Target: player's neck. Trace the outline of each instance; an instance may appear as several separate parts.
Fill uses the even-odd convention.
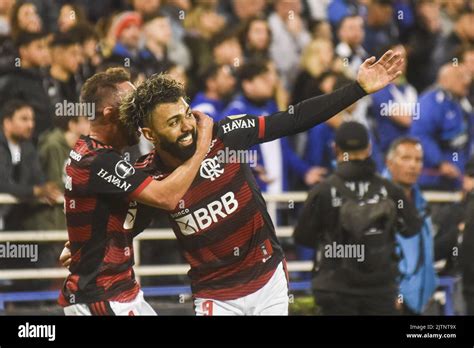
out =
[[[184,163],[184,161],[178,158],[163,150],[157,150],[156,152],[163,164],[168,168],[172,170],[176,169],[178,167]]]
[[[122,136],[114,125],[102,125],[96,124],[98,125],[91,125],[90,133],[90,137],[106,145],[112,146],[115,150],[120,151],[124,149],[127,145]]]

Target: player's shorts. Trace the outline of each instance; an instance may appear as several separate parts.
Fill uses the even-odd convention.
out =
[[[255,292],[241,298],[225,301],[203,298],[196,298],[194,302],[196,315],[200,316],[205,315],[280,315],[284,316],[288,315],[288,307],[289,303],[288,292],[288,281],[283,267],[283,263],[280,263],[269,281],[262,288]]]
[[[64,310],[66,316],[80,316],[82,315],[87,316],[96,315],[100,316],[115,315],[127,316],[144,315],[157,315],[153,309],[144,299],[142,290],[138,294],[134,300],[130,302],[124,302],[106,301],[84,304],[77,304],[65,307]]]

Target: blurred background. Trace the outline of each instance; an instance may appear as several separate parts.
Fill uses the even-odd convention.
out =
[[[468,217],[474,215],[470,199],[474,184],[474,84],[474,2],[470,0],[105,0],[98,1],[82,0],[0,0],[0,243],[30,243],[38,246],[38,260],[0,257],[0,312],[8,314],[62,314],[55,301],[66,271],[57,262],[67,236],[61,198],[65,183],[64,167],[70,151],[80,135],[89,133],[89,118],[73,111],[66,115],[68,106],[78,102],[82,83],[95,73],[117,65],[128,69],[136,86],[154,73],[168,73],[185,85],[191,106],[208,114],[217,121],[229,115],[242,114],[269,115],[306,99],[330,92],[355,80],[358,68],[363,61],[391,49],[401,52],[405,59],[404,74],[386,88],[362,99],[329,121],[294,137],[277,140],[259,149],[258,166],[253,170],[266,199],[290,264],[291,312],[297,314],[317,314],[309,285],[314,251],[294,244],[292,232],[308,190],[329,175],[335,169],[334,132],[345,121],[358,121],[369,129],[372,146],[372,156],[380,173],[387,171],[385,158],[392,142],[400,137],[412,136],[420,140],[424,152],[423,167],[415,181],[426,194],[433,223],[431,237],[434,247],[433,266],[443,280],[422,313],[439,314],[466,314],[463,295],[472,300],[474,292],[474,271],[463,266],[474,253],[474,244],[463,243]],[[193,314],[185,266],[165,217],[158,216],[152,226],[135,241],[136,270],[146,294],[160,314]],[[132,161],[151,150],[152,145],[143,139],[139,145],[125,151],[125,157]],[[467,261],[461,262],[458,251],[464,249]]]

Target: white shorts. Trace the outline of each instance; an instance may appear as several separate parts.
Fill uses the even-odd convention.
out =
[[[157,315],[153,309],[144,299],[143,292],[140,290],[135,299],[130,302],[125,302],[105,301],[88,304],[77,304],[65,307],[64,310],[66,316],[74,316],[110,315],[131,316],[140,315]]]
[[[241,298],[225,301],[203,298],[196,298],[194,302],[196,315],[200,316],[207,315],[280,315],[284,316],[288,315],[288,307],[289,303],[288,292],[288,284],[285,272],[283,268],[283,263],[280,263],[269,281],[262,288],[255,292]]]

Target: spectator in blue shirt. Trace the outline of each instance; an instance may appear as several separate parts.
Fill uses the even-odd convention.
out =
[[[329,21],[333,28],[336,28],[344,17],[357,15],[361,15],[365,12],[365,8],[359,0],[332,0],[327,9],[327,14]]]
[[[211,64],[203,73],[200,79],[203,85],[203,91],[198,93],[191,102],[191,108],[202,112],[208,115],[213,119],[217,119],[227,105],[228,98],[233,94],[236,82],[231,69],[228,65],[223,65]]]
[[[392,0],[373,0],[368,4],[368,9],[365,33],[364,47],[370,55],[376,55],[381,52],[386,47],[395,43],[398,39],[398,29],[394,23],[393,18]]]
[[[424,161],[424,169],[420,179],[420,185],[424,188],[443,190],[456,190],[461,188],[464,174],[465,165],[469,158],[474,141],[474,117],[471,110],[465,107],[466,98],[472,78],[464,65],[456,66],[445,64],[438,74],[438,86],[424,93],[419,99],[420,107],[420,117],[413,120],[411,131],[412,135],[419,138],[425,152]]]
[[[391,143],[396,139],[407,134],[412,122],[412,118],[419,116],[417,113],[417,93],[415,88],[406,81],[405,73],[406,69],[406,60],[402,67],[404,73],[392,83],[383,89],[371,95],[372,99],[372,107],[375,119],[377,138],[380,149],[383,153],[386,153]],[[401,52],[404,58],[406,59],[406,51],[402,45],[398,45],[391,49]]]

